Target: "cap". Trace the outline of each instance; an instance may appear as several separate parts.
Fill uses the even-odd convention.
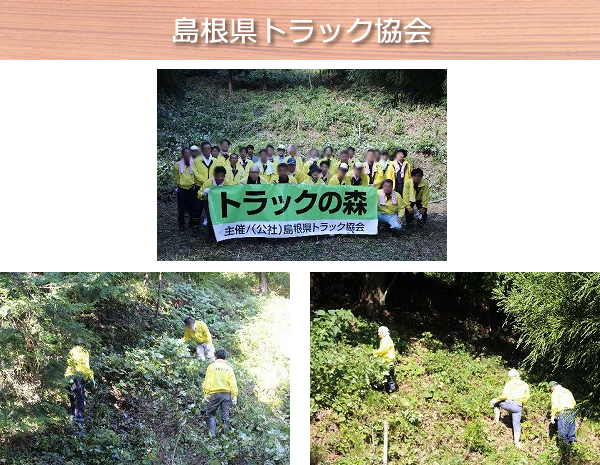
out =
[[[314,172],[321,172],[321,169],[315,164],[314,164],[310,166],[309,170],[309,174],[312,174]]]
[[[285,145],[281,144],[279,144],[277,148],[277,150],[284,150],[285,152],[286,148]]]
[[[193,144],[190,148],[190,150],[199,150],[198,146],[194,145]]]
[[[361,162],[357,162],[354,164],[354,168],[361,169],[365,168],[364,167],[363,163]]]
[[[343,170],[344,171],[348,171],[349,169],[348,165],[345,163],[341,163],[338,168],[339,169]]]
[[[287,164],[290,165],[296,165],[296,159],[293,157],[291,157],[287,159]]]
[[[554,381],[550,381],[548,384],[548,389],[550,389],[554,386],[558,385],[558,382]]]
[[[516,378],[519,377],[519,374],[517,370],[515,369],[510,369],[508,373],[508,377],[512,378]]]

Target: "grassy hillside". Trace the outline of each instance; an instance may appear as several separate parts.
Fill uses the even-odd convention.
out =
[[[425,105],[404,100],[395,105],[389,95],[371,87],[342,85],[334,88],[316,86],[312,89],[297,85],[287,89],[266,91],[239,89],[229,96],[226,85],[220,80],[193,76],[183,83],[183,95],[178,97],[160,97],[158,104],[158,130],[157,137],[159,194],[164,195],[172,190],[171,164],[179,158],[181,147],[207,139],[215,144],[226,136],[234,146],[252,144],[258,149],[270,144],[296,144],[304,157],[313,146],[322,150],[328,144],[337,151],[350,145],[355,147],[361,157],[368,148],[391,149],[400,146],[407,147],[410,153],[409,159],[414,166],[423,168],[431,184],[433,198],[446,197],[446,152],[447,117],[445,104]]]
[[[361,157],[368,148],[391,149],[400,146],[408,147],[412,166],[423,168],[431,187],[431,197],[437,201],[446,198],[446,103],[421,104],[402,97],[397,104],[390,95],[376,88],[346,83],[333,85],[308,87],[300,70],[272,70],[270,79],[277,81],[278,90],[238,88],[230,96],[227,86],[218,73],[213,77],[190,75],[181,82],[181,94],[171,97],[159,94],[158,103],[157,162],[158,214],[157,231],[159,260],[295,260],[300,257],[312,260],[357,260],[356,249],[371,249],[373,260],[446,260],[446,201],[430,203],[428,225],[423,231],[410,230],[398,241],[386,231],[377,238],[364,236],[348,237],[341,241],[330,237],[275,240],[244,239],[244,248],[234,241],[210,246],[203,237],[196,237],[190,232],[178,233],[172,179],[172,165],[179,157],[181,147],[208,140],[215,144],[225,136],[232,142],[232,150],[237,150],[238,145],[253,144],[257,150],[269,144],[296,144],[303,158],[313,146],[321,150],[329,144],[337,151],[352,144]]]
[[[159,303],[155,273],[147,286],[142,273],[28,274],[0,275],[0,349],[2,360],[0,410],[0,462],[19,464],[183,464],[204,463],[213,465],[262,463],[289,464],[289,358],[287,338],[289,331],[289,274],[270,274],[271,295],[261,296],[258,291],[258,278],[255,273],[198,273],[164,274]],[[190,348],[177,340],[183,335],[183,317],[190,314],[204,320],[211,330],[216,348],[225,348],[230,354],[230,362],[236,373],[240,390],[238,406],[232,408],[232,432],[209,442],[201,386],[207,365],[191,355]],[[91,365],[99,386],[87,391],[86,434],[79,438],[68,418],[66,393],[62,385],[66,355],[76,337],[82,337],[91,348]]]
[[[377,345],[377,323],[354,315],[346,310],[316,311],[311,326],[311,464],[381,464],[383,446],[383,420],[388,420],[390,427],[389,461],[395,464],[550,464],[561,463],[561,452],[549,434],[549,393],[546,388],[546,380],[538,374],[521,370],[523,378],[530,384],[532,396],[523,416],[523,449],[517,450],[513,447],[509,416],[504,412],[500,424],[494,424],[489,400],[501,393],[509,366],[501,356],[477,349],[467,341],[456,340],[450,345],[439,341],[430,333],[423,333],[417,337],[411,336],[400,326],[392,328],[392,336],[400,354],[396,362],[396,373],[399,391],[391,395],[372,389],[371,383],[379,379],[380,367],[368,356]],[[579,443],[562,463],[581,464],[600,464],[600,422],[585,417],[578,430]],[[569,380],[562,380],[567,387]]]

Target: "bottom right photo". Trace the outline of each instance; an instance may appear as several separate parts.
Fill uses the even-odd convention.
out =
[[[311,464],[579,464],[599,464],[600,458],[600,273],[468,273],[462,272],[400,273],[311,273],[311,401]]]

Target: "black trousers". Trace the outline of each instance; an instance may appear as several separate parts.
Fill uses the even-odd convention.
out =
[[[208,200],[203,200],[202,203],[202,207],[206,213],[207,219],[207,227],[208,231],[207,232],[209,241],[215,241],[216,237],[214,231],[213,226],[210,215],[208,203]]]
[[[73,416],[75,421],[81,425],[83,424],[84,418],[85,396],[85,382],[80,376],[71,378],[67,387],[68,394],[70,402],[69,414]]]
[[[407,209],[405,213],[405,219],[406,217],[407,224],[412,224],[414,221],[414,217],[415,217],[414,213],[410,213]],[[421,201],[417,201],[415,202],[411,202],[410,205],[413,208],[421,209],[422,205]],[[425,224],[427,219],[427,209],[425,209],[425,213],[423,213],[422,218],[422,220],[418,221],[418,223],[423,224]]]
[[[179,225],[185,225],[185,215],[188,213],[190,225],[195,225],[195,219],[200,217],[195,213],[198,209],[197,205],[200,201],[197,197],[198,188],[194,186],[188,189],[178,188],[177,193],[178,219]]]
[[[395,189],[396,192],[399,193],[401,197],[403,196],[404,178],[401,178],[396,180]]]

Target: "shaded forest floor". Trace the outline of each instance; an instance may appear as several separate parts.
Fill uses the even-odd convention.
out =
[[[366,395],[345,398],[340,403],[318,404],[319,394],[331,391],[334,399],[336,390],[331,387],[332,379],[311,379],[311,464],[380,464],[383,452],[383,419],[390,424],[389,464],[583,464],[590,465],[600,463],[600,422],[587,418],[579,420],[578,443],[568,455],[557,447],[553,429],[549,422],[550,395],[544,379],[538,374],[521,370],[523,378],[530,384],[532,396],[523,413],[523,448],[519,451],[513,446],[510,416],[504,411],[500,423],[495,423],[489,401],[502,391],[508,369],[513,367],[502,354],[502,337],[489,333],[490,344],[486,344],[485,330],[466,320],[461,331],[456,323],[449,331],[453,333],[444,343],[435,336],[439,325],[425,323],[427,318],[423,315],[418,326],[408,330],[409,323],[389,326],[399,354],[396,361],[396,377],[399,391],[391,395],[370,388],[367,380]],[[332,345],[326,340],[330,330],[311,330],[311,370],[322,374],[333,368],[358,388],[370,363],[368,355],[377,345],[376,329],[379,322],[360,318],[346,328],[346,332],[357,331],[347,340],[341,339]],[[313,321],[324,321],[320,328],[344,328],[344,322],[318,312]],[[396,322],[404,319],[403,315],[397,315]],[[479,341],[480,347],[475,346],[472,341]],[[429,315],[430,322],[436,319]]]
[[[178,232],[177,217],[177,210],[175,202],[159,202],[157,206],[158,216],[157,239],[158,245],[157,256],[158,260],[193,260],[202,261],[223,260],[227,261],[242,260],[246,261],[297,260],[319,261],[344,260],[352,261],[359,260],[388,261],[419,260],[432,261],[447,260],[447,218],[445,201],[431,204],[427,224],[420,229],[413,225],[396,237],[386,228],[381,231],[378,236],[322,236],[306,238],[274,239],[248,238],[243,240],[243,247],[240,240],[230,240],[215,244],[209,244],[206,238],[206,228],[202,228],[199,235],[187,229],[183,232]],[[369,257],[365,256],[364,251],[368,251]]]

